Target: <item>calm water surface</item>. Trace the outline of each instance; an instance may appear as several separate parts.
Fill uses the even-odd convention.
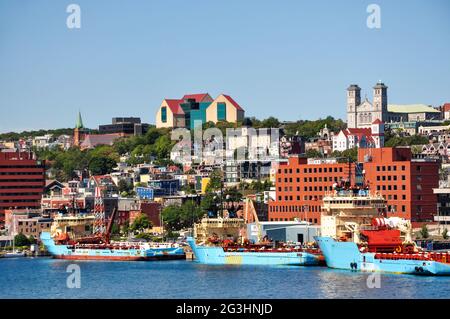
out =
[[[323,267],[250,266],[209,266],[190,261],[120,262],[76,261],[81,270],[81,288],[67,289],[67,277],[71,274],[66,272],[67,266],[75,262],[44,258],[25,258],[9,259],[1,258],[0,263],[0,298],[386,298],[390,299],[395,298],[448,298],[450,294],[450,277],[420,277],[416,276],[381,274],[381,288],[368,289],[367,282],[368,274],[330,269]]]

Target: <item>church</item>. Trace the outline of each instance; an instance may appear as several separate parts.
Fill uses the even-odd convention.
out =
[[[347,89],[347,128],[370,128],[373,122],[378,119],[383,122],[387,122],[388,118],[387,89],[388,87],[379,81],[373,88],[373,104],[366,98],[361,104],[361,90],[359,86],[355,84],[351,84]]]
[[[361,88],[356,84],[351,84],[347,89],[347,128],[369,128],[377,119],[386,124],[393,123],[412,123],[432,121],[437,121],[442,120],[441,111],[429,105],[423,104],[408,104],[402,105],[392,104],[388,104],[387,95],[387,86],[380,81],[373,87],[373,101],[371,102],[366,98],[361,103]]]

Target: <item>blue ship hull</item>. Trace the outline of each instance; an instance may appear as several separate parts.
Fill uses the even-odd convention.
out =
[[[320,261],[319,256],[305,252],[241,252],[235,251],[226,253],[222,247],[206,246],[197,246],[193,238],[189,237],[187,241],[191,248],[195,256],[196,261],[204,264],[219,265],[231,264],[242,265],[298,265],[302,266],[311,265],[319,265]]]
[[[379,272],[396,273],[420,275],[450,275],[450,264],[429,260],[422,260],[400,259],[396,260],[375,258],[375,253],[361,253],[355,242],[340,242],[330,237],[315,237],[316,240],[325,258],[327,266],[331,268],[372,272]]]
[[[101,248],[71,248],[66,245],[56,245],[49,232],[43,232],[40,238],[49,253],[54,257],[60,259],[83,260],[109,260],[126,261],[149,260],[176,259],[181,259],[185,258],[185,253],[183,247],[157,248],[144,249],[136,248],[117,249]]]

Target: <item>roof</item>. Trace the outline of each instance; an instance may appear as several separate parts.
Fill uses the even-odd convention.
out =
[[[382,124],[383,122],[379,119],[378,118],[371,124]]]
[[[394,104],[388,104],[388,112],[399,113],[440,113],[440,111],[428,105],[424,104],[406,104],[402,105]]]
[[[182,99],[185,100],[190,99],[194,99],[196,103],[197,102],[201,102],[207,97],[209,97],[209,94],[207,93],[202,93],[198,94],[188,94],[184,95]]]
[[[84,140],[81,144],[81,148],[92,148],[98,145],[112,145],[115,140],[121,137],[122,137],[122,135],[118,133],[112,133],[110,134],[98,134],[94,135],[90,134],[86,135],[85,139]]]
[[[184,112],[179,104],[182,103],[185,101],[183,99],[165,99],[166,102],[173,114],[184,114]]]
[[[239,110],[243,111],[242,107],[232,98],[228,95],[222,94],[227,100],[229,100],[232,105],[238,110]]]
[[[442,107],[444,112],[450,111],[450,103],[445,103]]]
[[[80,128],[84,128],[83,121],[82,122],[81,112],[78,112],[77,120],[75,128],[82,129]]]

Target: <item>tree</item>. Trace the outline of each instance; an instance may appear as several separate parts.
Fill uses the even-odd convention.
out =
[[[127,235],[129,234],[130,226],[128,218],[123,224],[121,228],[122,228],[121,231],[123,234]]]
[[[37,241],[33,235],[30,235],[28,239],[30,245],[31,244],[36,244]]]
[[[216,191],[221,190],[222,186],[222,174],[220,170],[217,169],[210,173],[210,179],[208,184],[206,187],[205,191],[206,193],[210,193]]]
[[[103,175],[108,174],[112,172],[114,167],[117,165],[115,161],[111,158],[105,156],[102,156],[98,157],[93,157],[89,163],[89,169],[92,175]]]
[[[18,233],[14,238],[14,242],[16,246],[28,246],[30,244],[29,239],[22,233]]]
[[[274,117],[270,117],[268,118],[263,120],[260,125],[261,125],[262,128],[278,128],[280,125],[280,123],[278,119]]]
[[[201,208],[192,200],[189,200],[181,205],[169,205],[164,208],[162,212],[164,223],[166,227],[169,231],[178,231],[187,228],[192,227],[194,223],[198,222],[204,214]]]
[[[449,238],[448,233],[448,232],[447,228],[444,228],[442,235],[443,239],[446,240]]]
[[[357,161],[358,153],[358,148],[356,147],[342,151],[332,151],[334,152],[330,155],[333,157],[339,157],[343,158],[350,159],[351,162],[355,162]]]
[[[146,214],[140,213],[135,219],[130,228],[133,232],[139,232],[139,233],[147,229],[149,229],[153,227],[152,222],[151,222]]]
[[[427,226],[424,224],[421,229],[420,232],[421,237],[425,239],[429,237],[429,234]]]
[[[120,193],[124,192],[126,193],[130,193],[133,189],[132,185],[125,180],[124,179],[120,179],[118,183],[118,189]]]
[[[306,151],[306,156],[309,158],[322,158],[323,156],[323,154],[317,150],[313,149],[310,149]]]

